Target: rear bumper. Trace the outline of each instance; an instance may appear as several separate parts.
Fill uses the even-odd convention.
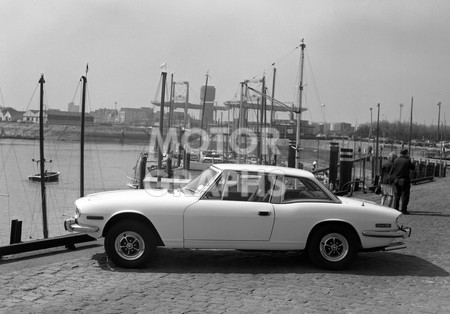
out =
[[[411,233],[411,228],[407,227],[402,227],[395,231],[376,231],[372,230],[366,231],[362,231],[363,236],[371,237],[392,238],[406,238],[410,237]]]

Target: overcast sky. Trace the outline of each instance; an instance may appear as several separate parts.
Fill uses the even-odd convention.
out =
[[[297,103],[299,77],[300,41],[304,37],[306,47],[303,107],[309,109],[302,118],[312,121],[363,123],[370,122],[370,106],[376,119],[376,105],[380,102],[380,119],[392,121],[402,120],[409,121],[411,100],[414,96],[413,120],[418,123],[437,124],[438,102],[442,102],[441,119],[450,115],[450,0],[338,0],[148,0],[144,1],[58,0],[0,0],[0,86],[3,106],[11,106],[21,110],[37,108],[38,96],[30,101],[41,73],[45,75],[48,107],[67,110],[67,104],[73,99],[81,76],[89,62],[88,84],[89,88],[88,111],[103,108],[139,107],[148,106],[158,93],[162,62],[168,64],[167,72],[178,82],[190,81],[190,102],[200,103],[200,86],[204,84],[207,70],[210,76],[208,85],[215,86],[218,105],[239,96],[239,83],[244,80],[266,76],[271,91],[273,62],[277,69],[275,95],[280,101]]]

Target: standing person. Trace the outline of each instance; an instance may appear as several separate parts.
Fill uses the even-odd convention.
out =
[[[397,157],[396,153],[390,152],[388,155],[388,159],[382,164],[381,169],[381,192],[382,196],[381,201],[381,205],[392,207],[394,200],[396,192],[396,187],[394,183],[395,178],[392,172],[393,168],[394,161]]]
[[[415,169],[415,165],[411,161],[409,157],[408,149],[402,149],[400,152],[400,156],[394,160],[393,166],[392,173],[395,177],[395,185],[397,189],[394,205],[394,208],[398,210],[400,209],[400,199],[401,201],[401,212],[404,214],[410,214],[407,209],[409,201],[411,184],[410,181],[410,171]]]

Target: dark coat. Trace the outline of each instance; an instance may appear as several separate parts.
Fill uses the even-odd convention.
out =
[[[408,157],[404,156],[400,156],[394,160],[393,166],[392,173],[395,177],[395,178],[402,179],[409,179],[410,171],[415,169],[415,164],[411,162],[411,161]]]

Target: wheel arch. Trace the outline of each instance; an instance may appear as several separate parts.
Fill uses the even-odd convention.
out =
[[[159,246],[164,246],[164,243],[161,238],[158,232],[151,221],[145,216],[141,214],[137,213],[129,212],[124,212],[111,217],[103,229],[102,236],[105,237],[111,227],[112,226],[119,221],[129,220],[133,220],[141,222],[148,226],[154,235],[156,240],[156,245]]]
[[[311,239],[315,232],[322,228],[327,227],[333,226],[338,227],[342,227],[346,228],[352,232],[357,240],[357,243],[358,251],[362,249],[362,246],[361,239],[355,228],[349,223],[344,221],[333,220],[331,221],[323,221],[315,225],[311,230],[308,235],[308,236],[305,249],[308,249],[308,247],[311,241]]]

